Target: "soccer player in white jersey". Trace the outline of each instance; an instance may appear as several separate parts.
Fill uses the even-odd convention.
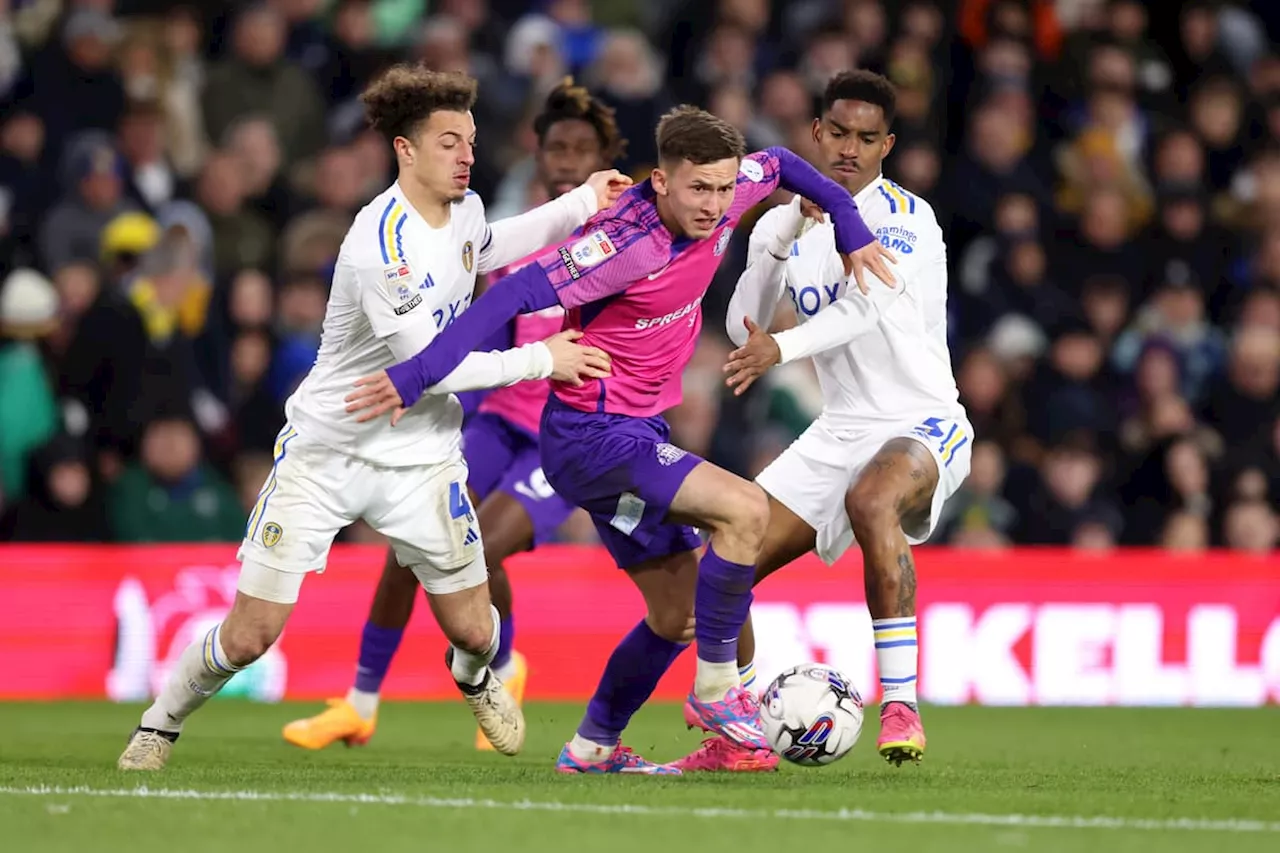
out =
[[[959,399],[946,338],[947,252],[932,206],[883,177],[880,164],[893,147],[894,88],[885,78],[863,70],[837,74],[825,89],[822,113],[812,125],[825,173],[850,191],[869,228],[896,257],[891,288],[872,283],[865,293],[847,283],[829,222],[799,198],[762,216],[750,236],[748,266],[740,278],[728,312],[727,331],[739,347],[726,364],[727,382],[739,394],[772,365],[813,358],[825,402],[820,417],[756,479],[769,496],[770,518],[756,572],[756,583],[814,548],[823,560],[832,564],[855,540],[862,549],[866,598],[871,616],[882,692],[880,754],[892,764],[921,759],[926,742],[917,707],[916,574],[911,547],[928,539],[945,503],[968,475],[973,432]],[[676,763],[686,769],[733,769],[734,746],[713,738],[694,754]],[[738,646],[743,682],[753,680],[754,639],[749,621]],[[793,306],[799,325],[771,336],[766,332],[782,299]]]
[[[467,497],[467,469],[460,450],[461,407],[452,392],[551,377],[573,382],[608,375],[608,357],[601,351],[576,345],[568,332],[506,352],[473,352],[393,427],[385,419],[362,423],[345,409],[355,379],[413,356],[469,306],[477,273],[500,268],[570,234],[600,208],[609,206],[629,181],[615,172],[597,172],[581,187],[534,211],[488,226],[480,198],[468,189],[476,135],[471,112],[477,85],[468,77],[397,65],[382,76],[362,95],[369,119],[394,146],[399,170],[398,181],[359,212],[339,252],[316,364],[286,404],[287,423],[276,441],[275,463],[247,523],[235,602],[224,621],[186,649],[154,704],[144,714],[117,766],[130,770],[162,769],[187,717],[239,671],[260,657],[279,638],[307,572],[323,570],[335,534],[361,517],[390,540],[399,561],[419,577],[440,627],[450,642],[446,662],[486,736],[500,753],[515,754],[522,747],[525,729],[521,711],[489,666],[499,641],[498,617],[490,602],[480,531]]]

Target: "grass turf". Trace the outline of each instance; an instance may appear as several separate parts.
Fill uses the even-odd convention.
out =
[[[212,702],[190,723],[166,772],[147,776],[119,774],[113,764],[140,711],[137,706],[85,703],[0,705],[0,847],[17,851],[280,851],[496,851],[713,851],[825,844],[835,851],[886,842],[911,851],[1193,851],[1229,843],[1233,852],[1280,850],[1280,710],[927,708],[924,716],[931,743],[924,764],[894,769],[876,756],[874,709],[855,752],[837,765],[815,770],[788,767],[776,774],[686,776],[682,778],[562,777],[552,772],[552,761],[580,715],[581,706],[540,704],[528,707],[529,736],[524,753],[513,760],[472,750],[472,721],[462,704],[385,704],[377,736],[366,748],[303,752],[284,744],[278,733],[284,722],[315,711],[315,705],[259,705],[229,700]],[[670,760],[697,746],[698,737],[684,731],[676,706],[656,706],[641,713],[628,732],[627,743],[654,760]]]

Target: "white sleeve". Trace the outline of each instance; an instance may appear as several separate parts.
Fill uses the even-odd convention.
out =
[[[553,367],[552,354],[545,343],[538,341],[516,348],[503,351],[475,352],[468,354],[455,370],[439,383],[426,389],[425,394],[442,394],[509,386],[525,380],[545,379],[551,375]]]
[[[916,216],[895,214],[879,225],[875,232],[877,238],[892,251],[898,263],[891,267],[896,279],[892,288],[868,273],[867,278],[869,293],[864,295],[853,282],[847,284],[844,296],[802,324],[774,335],[781,354],[781,363],[787,363],[850,343],[876,326],[884,312],[897,300],[908,294],[925,264],[942,248],[942,236],[937,224]]]
[[[742,346],[749,337],[743,320],[749,317],[761,328],[768,330],[786,285],[786,263],[792,243],[804,220],[799,211],[800,200],[798,196],[792,203],[767,214],[759,220],[750,235],[747,264],[737,283],[726,312],[726,332],[735,345]]]
[[[437,330],[433,312],[437,307],[435,294],[444,292],[442,288],[422,288],[409,260],[386,266],[360,265],[355,268],[356,285],[360,292],[361,304],[375,335],[387,344],[397,361],[411,360],[436,337]],[[440,394],[505,386],[532,379],[541,379],[550,376],[553,368],[550,351],[544,343],[538,342],[511,350],[470,353],[454,371],[426,392]]]
[[[504,219],[487,225],[478,260],[478,271],[483,273],[499,269],[567,238],[597,212],[598,197],[591,187],[584,184],[561,197],[520,215]]]

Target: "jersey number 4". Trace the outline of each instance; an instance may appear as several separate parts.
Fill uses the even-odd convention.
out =
[[[449,506],[451,519],[457,519],[470,516],[471,510],[467,496],[460,483],[454,482],[450,484]]]

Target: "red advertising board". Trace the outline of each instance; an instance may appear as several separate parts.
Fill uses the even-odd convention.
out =
[[[923,548],[918,552],[921,695],[937,703],[1251,705],[1280,702],[1280,560],[1224,554],[1180,558],[1157,552],[1117,552],[1103,556],[1034,549],[987,553]],[[237,571],[234,546],[0,546],[0,699],[104,698],[141,699],[151,695],[184,645],[220,618],[233,598]],[[643,615],[641,598],[602,550],[546,548],[512,561],[518,647],[531,660],[531,698],[587,699],[614,643]],[[352,679],[360,631],[384,555],[376,547],[335,547],[326,573],[309,579],[282,640],[269,655],[234,680],[228,690],[262,700],[323,697],[343,692]],[[832,568],[808,558],[759,587],[754,608],[761,675],[769,676],[797,662],[824,661],[842,669],[870,700],[877,694],[869,617],[862,600],[859,559],[856,555]],[[383,690],[389,698],[452,698],[455,694],[442,663],[443,639],[425,607],[420,606]],[[685,654],[660,685],[660,698],[682,698],[692,678],[692,654]]]

